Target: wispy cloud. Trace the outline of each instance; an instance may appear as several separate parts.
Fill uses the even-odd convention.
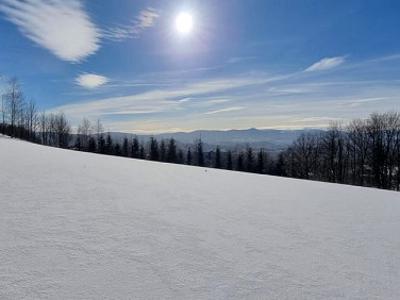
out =
[[[249,72],[238,75],[202,80],[203,77],[177,74],[166,76],[152,74],[139,79],[144,83],[158,81],[162,85],[143,87],[138,92],[123,90],[125,96],[109,97],[110,93],[106,93],[101,96],[88,101],[58,107],[53,110],[63,110],[72,119],[76,119],[78,123],[83,117],[100,118],[108,129],[120,131],[153,132],[181,130],[186,131],[198,129],[267,128],[288,128],[325,127],[332,121],[345,121],[355,118],[362,118],[375,111],[400,110],[399,96],[400,90],[397,77],[384,78],[376,78],[371,70],[376,69],[376,65],[369,63],[358,63],[351,72],[345,72],[345,68],[352,66],[353,62],[341,68],[340,72],[312,73],[302,71],[284,74],[268,74],[264,72]],[[381,64],[392,65],[392,60],[381,60]],[[119,81],[113,81],[110,85],[115,83],[118,87]]]
[[[82,74],[78,76],[75,80],[76,84],[87,89],[93,89],[101,86],[107,83],[110,80],[106,77],[101,75],[93,74],[89,74],[85,73],[87,74]]]
[[[33,41],[40,46],[48,50],[61,59],[67,61],[74,62],[78,62],[90,55],[95,53],[100,48],[100,32],[84,9],[82,3],[78,0],[63,1],[61,0],[0,0],[0,10],[10,22],[14,23],[25,36]]]
[[[218,99],[211,99],[206,101],[207,104],[219,104],[228,102],[232,101],[230,99],[222,98]]]
[[[158,11],[153,8],[149,7],[139,12],[139,13],[136,17],[131,23],[132,24],[118,26],[104,30],[103,34],[105,38],[112,40],[119,41],[124,40],[128,38],[138,38],[143,31],[155,25],[156,21],[160,16]]]
[[[210,111],[203,114],[207,115],[211,115],[223,113],[242,110],[246,107],[240,106],[236,106],[234,107],[229,107],[216,110]]]
[[[154,25],[155,21],[159,16],[158,11],[150,7],[148,9],[142,10],[137,18],[137,22],[136,24],[138,28],[143,29],[150,27],[151,27]]]
[[[346,59],[345,58],[344,56],[337,56],[339,57],[334,57],[324,58],[317,62],[313,64],[304,71],[309,72],[310,72],[327,70],[332,69],[344,63]]]
[[[358,107],[363,105],[367,103],[382,101],[389,99],[391,98],[387,97],[373,97],[371,98],[353,99],[347,103],[350,107]]]
[[[93,100],[82,103],[67,104],[53,109],[55,111],[61,110],[71,117],[78,120],[84,117],[98,117],[102,116],[152,113],[177,111],[182,110],[183,106],[189,104],[194,96],[197,100],[202,96],[206,98],[205,102],[206,106],[221,104],[228,99],[210,98],[209,94],[220,93],[235,89],[242,88],[262,81],[249,78],[237,78],[235,79],[218,79],[191,83],[181,87],[158,89],[131,95]],[[189,99],[183,102],[182,99]]]

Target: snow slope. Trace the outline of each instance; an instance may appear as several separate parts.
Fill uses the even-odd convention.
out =
[[[393,192],[200,168],[156,163],[55,149],[0,137],[0,299],[360,299],[400,299],[400,193]]]

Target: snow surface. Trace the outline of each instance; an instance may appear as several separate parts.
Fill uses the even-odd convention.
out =
[[[56,149],[0,137],[0,299],[328,299],[400,299],[400,193],[372,189],[304,181],[218,170],[157,163]]]

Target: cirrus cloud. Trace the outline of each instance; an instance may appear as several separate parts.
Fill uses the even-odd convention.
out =
[[[8,20],[16,25],[22,34],[40,46],[48,50],[60,59],[71,62],[78,62],[95,53],[100,47],[100,40],[101,36],[100,31],[92,21],[79,0],[71,0],[67,1],[55,0],[0,0],[0,11],[5,15]]]
[[[344,63],[345,61],[345,57],[343,56],[339,56],[337,57],[332,57],[324,58],[317,62],[313,64],[305,70],[307,72],[320,71],[332,69]]]
[[[235,106],[233,107],[229,107],[216,110],[210,111],[203,114],[208,115],[212,115],[221,113],[237,111],[242,110],[245,108],[241,106]]]
[[[121,41],[130,38],[138,38],[143,31],[154,26],[157,20],[160,16],[158,11],[154,8],[148,7],[147,9],[141,10],[132,23],[128,25],[124,25],[104,30],[103,35],[104,37],[114,41]]]

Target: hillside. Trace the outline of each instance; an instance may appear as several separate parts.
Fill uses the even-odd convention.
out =
[[[398,299],[400,282],[400,194],[395,192],[210,169],[166,164],[56,149],[0,137],[0,299],[257,299]]]

